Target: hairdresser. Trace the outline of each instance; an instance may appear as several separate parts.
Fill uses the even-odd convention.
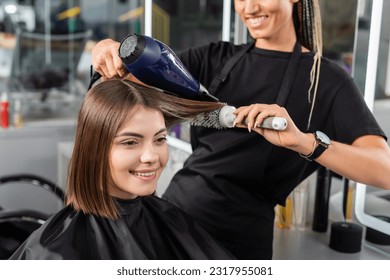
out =
[[[272,259],[274,216],[274,206],[285,202],[286,198],[293,189],[321,165],[352,180],[383,188],[390,189],[390,150],[386,142],[386,137],[366,105],[358,88],[346,71],[322,56],[321,21],[318,0],[234,0],[235,10],[246,25],[254,42],[246,45],[234,45],[228,42],[217,42],[204,46],[192,48],[180,54],[180,58],[189,71],[221,101],[237,107],[236,128],[224,130],[194,127],[190,129],[193,153],[172,180],[163,197],[188,212],[199,221],[239,259]],[[119,43],[106,38],[98,43],[92,52],[93,67],[105,77],[124,76],[125,71],[118,56]],[[267,116],[279,116],[287,119],[288,127],[284,132],[255,128]],[[213,78],[227,72],[225,81],[220,84]],[[248,126],[241,124],[245,117],[248,121]]]

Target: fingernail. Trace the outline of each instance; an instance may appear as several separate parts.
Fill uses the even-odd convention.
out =
[[[254,128],[258,128],[258,122],[256,121],[254,125]]]
[[[233,127],[236,127],[236,120],[234,120],[233,125]]]
[[[251,131],[251,123],[249,123],[247,124],[248,130],[250,133]]]

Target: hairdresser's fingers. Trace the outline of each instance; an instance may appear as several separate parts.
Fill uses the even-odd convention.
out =
[[[100,67],[93,66],[94,70],[100,73],[102,77],[103,80],[108,78],[110,75],[108,70],[105,64],[103,65],[98,66]]]
[[[247,108],[250,106],[243,106],[238,108],[233,112],[236,116],[235,120],[233,124],[233,125],[239,127],[243,127],[242,125],[238,125],[244,123],[245,118],[249,109]],[[246,128],[246,125],[245,126]]]
[[[241,112],[246,114],[245,119],[245,123],[247,126],[249,132],[251,132],[252,129],[256,127],[256,124],[255,126],[258,117],[265,109],[267,105],[264,106],[263,104],[253,104]]]
[[[252,115],[254,114],[253,111],[255,106],[253,105],[249,105],[251,106],[244,106],[239,108],[235,110],[234,114],[236,114],[236,118],[234,124],[234,126],[240,127],[244,127],[241,125],[245,124],[245,127],[247,127],[249,132],[251,132],[252,125],[251,124],[249,118],[248,120],[248,116],[252,111]]]
[[[105,56],[104,52],[107,51],[103,39],[103,41],[98,42],[93,48],[91,52],[91,55],[92,65],[95,71],[99,72],[104,78],[108,72],[107,69],[105,60]]]
[[[110,78],[115,77],[125,77],[125,76],[127,72],[124,67],[121,59],[118,54],[118,50],[116,45],[112,45],[111,54],[107,56],[106,60],[106,64],[107,70],[110,76]]]
[[[248,116],[252,111],[252,115],[254,115],[253,111],[257,109],[254,108],[256,108],[254,104],[252,104],[252,105],[240,107],[233,112],[236,116],[235,122],[236,124],[241,123],[243,124],[248,122],[247,121]]]
[[[265,118],[278,115],[283,115],[283,108],[275,104],[252,104],[252,105],[240,107],[234,112],[237,116],[236,123],[245,123],[249,131],[257,127],[263,122]]]
[[[106,62],[105,67],[106,65],[105,74],[106,72],[106,77],[111,78],[117,77],[121,77],[124,75],[123,72],[119,73],[116,65],[115,64],[115,57],[111,57],[113,58],[111,60],[109,56],[106,61],[104,62]],[[121,59],[118,57],[117,57],[117,58]]]
[[[272,105],[270,105],[259,107],[259,112],[257,116],[255,117],[255,121],[253,125],[253,127],[259,127],[263,122],[266,118],[271,117],[278,116],[282,116],[287,115],[284,113],[285,109],[275,104]]]
[[[244,110],[246,110],[246,108],[250,107],[248,106],[243,106],[236,108],[234,112],[234,114],[238,114]]]
[[[127,73],[127,71],[124,66],[121,59],[117,54],[113,59],[114,67],[119,76],[123,78]]]
[[[264,107],[259,104],[254,104],[250,106],[250,111],[249,111],[245,121],[248,127],[249,132],[252,128],[256,127],[255,126],[255,123],[258,116],[264,111]]]
[[[109,78],[119,76],[124,77],[124,69],[121,62],[120,58],[118,56],[118,50],[120,43],[110,39],[106,39],[97,43],[92,50],[92,64],[95,70],[99,72],[103,76]]]

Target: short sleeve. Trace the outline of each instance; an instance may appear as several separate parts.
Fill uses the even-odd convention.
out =
[[[348,79],[339,89],[335,96],[335,98],[331,107],[330,116],[331,121],[329,122],[332,126],[330,129],[334,132],[335,140],[345,143],[350,144],[359,137],[366,135],[380,135],[387,139],[384,132],[379,125],[371,111],[366,104],[363,95],[353,80],[354,79]]]

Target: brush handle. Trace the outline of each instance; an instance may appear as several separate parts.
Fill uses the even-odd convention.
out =
[[[287,127],[287,122],[285,118],[281,117],[266,117],[261,124],[257,125],[258,128],[263,128],[277,130],[281,131],[286,129]],[[248,123],[246,119],[245,120],[245,124],[247,125]]]
[[[236,117],[233,113],[234,112],[236,108],[232,106],[225,106],[220,110],[219,115],[219,125],[224,128],[232,128],[233,126],[234,121]],[[258,125],[259,128],[263,128],[277,130],[285,130],[287,127],[287,121],[285,118],[281,117],[266,117],[260,125]],[[245,124],[247,124],[247,120],[245,120]]]
[[[263,120],[263,122],[257,127],[270,129],[277,130],[285,130],[287,126],[287,122],[285,118],[279,117],[268,117]]]

